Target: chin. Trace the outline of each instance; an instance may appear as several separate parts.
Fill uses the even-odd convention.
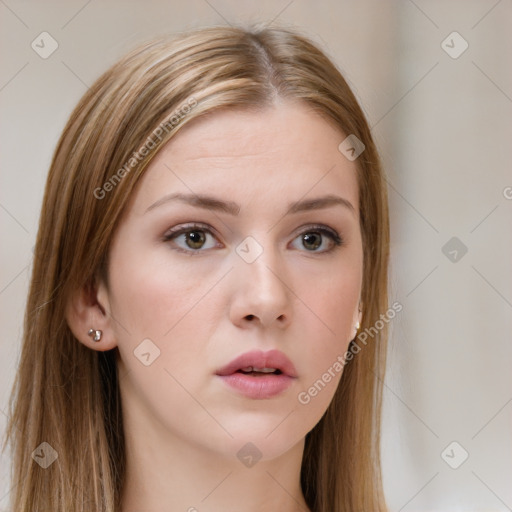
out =
[[[213,450],[231,460],[234,454],[242,463],[245,455],[263,461],[276,459],[303,441],[307,432],[303,432],[305,426],[283,420],[286,415],[281,415],[273,418],[272,422],[269,418],[248,424],[247,418],[239,418],[238,425],[232,425],[227,429],[233,437],[222,433],[216,437],[212,445]],[[206,435],[212,441],[211,431]]]

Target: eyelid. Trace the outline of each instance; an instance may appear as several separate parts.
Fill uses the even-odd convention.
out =
[[[332,241],[338,245],[343,244],[343,238],[334,229],[322,224],[314,224],[310,225],[302,226],[299,230],[296,236],[307,233],[312,232],[320,232],[321,234],[325,234],[332,237]]]
[[[313,224],[309,225],[301,226],[292,240],[292,243],[299,236],[305,234],[313,232],[317,232],[328,237],[333,245],[329,248],[325,250],[321,251],[303,251],[309,254],[327,254],[332,252],[341,246],[345,243],[344,239],[334,229],[322,224]]]
[[[308,224],[296,229],[294,236],[293,234],[292,243],[298,236],[312,232],[318,232],[329,237],[334,246],[329,249],[322,251],[304,251],[314,254],[328,253],[340,246],[344,244],[344,240],[334,229],[322,224]],[[218,240],[218,236],[213,228],[207,224],[199,222],[191,222],[189,223],[181,224],[170,229],[163,235],[162,240],[165,242],[171,241],[173,238],[185,233],[196,230],[204,231],[210,234]],[[211,249],[186,250],[180,247],[176,247],[176,250],[190,254],[205,252]]]
[[[197,229],[203,230],[215,235],[216,237],[215,231],[210,225],[199,222],[189,222],[191,223],[180,224],[174,227],[167,230],[163,237],[164,239],[168,239],[172,236]]]
[[[212,235],[216,239],[218,243],[218,236],[215,231],[210,225],[199,222],[191,222],[189,223],[181,224],[170,229],[166,231],[162,238],[162,242],[170,242],[174,238],[179,236],[182,234],[196,230],[203,231]],[[202,249],[197,250],[189,249],[184,249],[178,246],[173,248],[179,252],[193,255],[210,250],[212,248],[206,249]],[[218,244],[217,246],[213,248],[218,248]]]

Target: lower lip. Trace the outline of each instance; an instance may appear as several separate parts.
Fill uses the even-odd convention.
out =
[[[247,397],[254,399],[266,399],[277,395],[285,391],[291,384],[294,378],[283,374],[262,376],[254,377],[250,375],[237,372],[233,374],[219,377],[228,385]]]

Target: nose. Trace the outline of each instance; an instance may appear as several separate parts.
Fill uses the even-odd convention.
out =
[[[232,274],[234,290],[230,310],[230,318],[233,324],[242,328],[247,328],[253,325],[268,328],[286,328],[292,320],[292,305],[293,291],[287,280],[283,262],[279,261],[271,249],[265,249],[261,255],[250,264],[239,258],[235,265],[235,270]]]

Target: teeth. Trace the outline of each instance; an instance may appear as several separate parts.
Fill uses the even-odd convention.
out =
[[[258,368],[250,366],[249,367],[243,368],[240,370],[247,373],[252,372],[271,373],[275,372],[277,370],[273,368]]]

